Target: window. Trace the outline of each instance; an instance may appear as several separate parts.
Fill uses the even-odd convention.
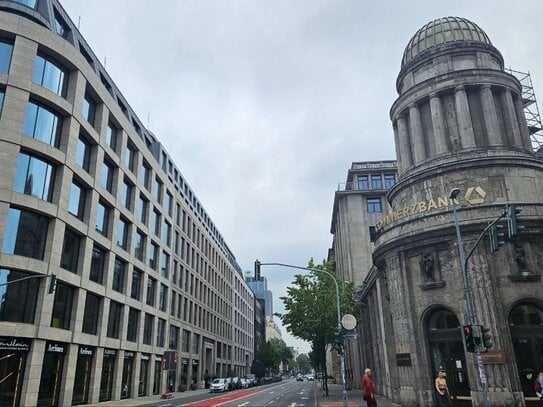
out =
[[[112,165],[105,161],[104,161],[102,165],[101,180],[101,186],[105,189],[110,192],[112,192],[113,176],[114,169]]]
[[[88,292],[87,291],[84,313],[83,321],[82,332],[94,335],[98,334],[97,333],[98,324],[102,298]]]
[[[127,341],[136,342],[137,338],[140,316],[140,311],[134,308],[130,307],[129,312],[128,318],[127,333]]]
[[[182,334],[181,352],[189,352],[190,332],[190,331],[183,329]]]
[[[106,144],[114,151],[116,151],[117,141],[117,137],[118,131],[116,127],[110,122],[109,122],[106,129]]]
[[[138,221],[146,225],[147,225],[148,205],[148,201],[141,195],[139,195],[136,205],[137,205],[136,209]]]
[[[125,165],[130,171],[134,172],[134,167],[136,151],[136,148],[130,144],[127,144],[125,151],[124,161]]]
[[[54,170],[53,166],[45,161],[22,152],[20,152],[18,159],[16,173],[14,181],[13,190],[15,192],[31,195],[43,200],[51,201],[54,181]]]
[[[89,172],[89,168],[91,149],[91,145],[84,136],[80,135],[78,139],[76,148],[75,161],[77,165],[78,165],[86,171]]]
[[[375,226],[369,226],[370,243],[371,242],[375,242],[377,239],[377,231]]]
[[[373,189],[382,189],[382,180],[381,175],[371,175],[372,190]]]
[[[93,247],[89,279],[102,285],[103,279],[103,275],[105,264],[105,259],[106,251],[100,247],[95,244]]]
[[[168,222],[164,221],[162,229],[162,242],[171,247],[171,226]]]
[[[48,218],[28,211],[9,207],[2,248],[2,253],[24,256],[44,260],[45,247],[47,238]]]
[[[170,332],[169,349],[177,350],[178,348],[179,338],[180,332],[180,328],[172,325],[170,325]]]
[[[107,337],[114,338],[119,338],[120,325],[121,321],[122,309],[123,306],[119,303],[112,301],[110,303],[108,323],[107,330]]]
[[[123,182],[121,189],[121,203],[126,209],[131,210],[131,202],[133,186],[125,179]]]
[[[11,0],[16,2],[22,4],[26,6],[31,8],[35,8],[36,6],[37,0]]]
[[[97,104],[95,100],[87,93],[86,93],[83,100],[82,111],[83,118],[85,118],[93,127],[94,125],[96,110],[96,106]]]
[[[164,319],[158,318],[157,331],[157,339],[156,346],[163,347],[164,347],[165,338],[165,334],[166,322]]]
[[[81,237],[69,229],[66,229],[65,232],[62,252],[60,266],[65,269],[74,273],[77,273],[78,270],[79,254],[81,243]]]
[[[170,192],[166,192],[166,197],[164,205],[164,207],[167,211],[170,216],[172,216],[173,204],[173,197],[171,193]]]
[[[35,63],[32,80],[35,83],[43,87],[60,96],[66,96],[67,78],[68,76],[65,69],[60,64],[49,57],[47,57],[40,53],[38,53]]]
[[[35,278],[19,281],[15,281],[23,278],[32,276],[34,274],[1,268],[0,271],[0,284],[5,284],[0,286],[0,321],[27,323],[31,324],[34,323],[35,312],[38,293],[40,282],[44,279]],[[12,283],[5,285],[8,282]]]
[[[141,167],[140,166],[139,176],[139,180],[142,185],[147,189],[149,189],[149,185],[151,170],[150,166],[144,161]]]
[[[160,214],[158,210],[154,208],[151,214],[151,221],[150,226],[155,235],[158,236],[160,235]]]
[[[63,329],[70,329],[71,318],[74,289],[62,283],[57,281],[56,286],[52,313],[51,326],[52,327]]]
[[[367,190],[369,189],[368,176],[366,175],[359,175],[357,176],[358,184],[358,189],[361,190]]]
[[[169,273],[169,269],[170,257],[167,253],[163,252],[162,251],[161,258],[161,275],[166,278],[168,278]]]
[[[43,142],[52,146],[58,147],[60,139],[61,126],[62,120],[59,116],[43,106],[36,104],[35,102],[29,101],[26,114],[23,132],[24,135]]]
[[[72,181],[70,192],[70,195],[68,211],[79,219],[83,219],[84,214],[85,198],[85,191],[76,181]]]
[[[386,189],[388,189],[392,187],[395,183],[395,175],[393,174],[384,174],[385,186]]]
[[[152,343],[153,328],[154,322],[154,316],[146,313],[145,316],[144,326],[143,337],[143,343],[149,345],[153,344]]]
[[[64,21],[56,12],[54,14],[55,20],[54,24],[55,28],[55,32],[60,36],[64,38],[66,38],[67,35],[69,31],[69,29],[67,25]]]
[[[132,298],[133,298],[137,300],[141,300],[141,295],[143,279],[143,272],[139,270],[135,269],[132,274],[131,299]]]
[[[163,185],[161,181],[157,178],[155,178],[153,182],[153,184],[152,193],[153,197],[157,202],[162,203],[162,189]]]
[[[158,247],[155,243],[151,242],[150,246],[149,257],[149,266],[154,270],[156,270],[158,258],[158,251],[159,251]]]
[[[167,303],[167,295],[168,291],[167,287],[163,284],[160,285],[159,300],[159,309],[162,311],[166,311]]]
[[[0,73],[5,73],[6,75],[9,71],[12,54],[13,48],[13,43],[5,39],[0,39]]]
[[[101,202],[98,202],[97,206],[96,215],[96,230],[103,235],[107,237],[108,231],[109,220],[110,212],[110,208]]]
[[[129,225],[128,221],[123,219],[124,218],[120,218],[118,222],[117,231],[117,245],[121,247],[126,250],[127,246],[128,237],[129,231]]]
[[[141,261],[144,261],[145,246],[146,237],[145,236],[142,232],[138,230],[135,235],[134,248],[134,254],[137,259]]]
[[[156,280],[150,277],[148,277],[147,285],[147,289],[146,304],[152,306],[156,305],[155,304],[156,290],[156,284],[157,284]]]
[[[124,285],[126,272],[126,268],[127,264],[123,261],[116,257],[114,264],[112,287],[113,290],[123,293],[124,291]]]
[[[379,198],[367,198],[367,209],[368,213],[378,213],[382,212],[381,203],[381,199]]]
[[[199,347],[200,335],[196,334],[193,334],[192,347],[192,353],[197,354],[199,353]]]

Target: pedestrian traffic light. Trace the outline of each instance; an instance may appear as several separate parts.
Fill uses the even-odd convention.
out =
[[[261,274],[260,270],[261,266],[261,264],[259,260],[255,260],[254,267],[254,275],[255,281],[260,281]]]
[[[473,327],[470,325],[464,325],[463,330],[464,334],[464,338],[467,352],[475,353],[476,349],[475,339]]]
[[[526,228],[519,224],[518,216],[523,209],[518,208],[514,205],[509,205],[508,212],[508,223],[509,237],[515,236],[523,230]]]
[[[498,224],[494,224],[489,230],[491,251],[498,251],[501,246],[505,245],[505,235],[503,231],[503,225]]]
[[[49,284],[48,293],[51,294],[55,291],[56,285],[56,276],[55,274],[51,274],[50,276],[50,280]]]
[[[486,350],[490,349],[493,347],[492,338],[490,334],[490,328],[487,328],[483,326],[482,325],[481,330],[482,344],[485,349]]]

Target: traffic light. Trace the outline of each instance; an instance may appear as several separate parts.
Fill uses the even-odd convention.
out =
[[[256,260],[254,264],[254,275],[255,281],[260,281],[261,274],[260,270],[261,266],[261,264],[259,260]]]
[[[469,352],[474,353],[476,350],[476,346],[474,332],[473,327],[470,325],[464,325],[463,330],[464,334],[464,338],[467,352]]]
[[[483,326],[481,326],[481,328],[482,346],[486,349],[485,350],[491,349],[493,347],[492,338],[490,334],[490,328],[487,328]]]
[[[515,236],[523,230],[525,229],[525,227],[519,224],[519,221],[518,216],[522,210],[523,209],[518,208],[514,205],[510,205],[508,209],[508,223],[509,237]]]
[[[503,230],[503,225],[497,224],[495,224],[489,229],[491,250],[494,252],[494,251],[498,251],[501,246],[505,245],[505,234]]]
[[[51,274],[50,276],[50,280],[49,284],[48,293],[51,294],[55,291],[56,285],[56,276],[55,274]]]

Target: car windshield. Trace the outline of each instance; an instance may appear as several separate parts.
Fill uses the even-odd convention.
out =
[[[224,379],[216,379],[211,383],[216,384],[222,384],[224,381]]]

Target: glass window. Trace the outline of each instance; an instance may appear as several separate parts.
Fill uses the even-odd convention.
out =
[[[156,236],[160,236],[160,214],[158,210],[154,208],[151,214],[151,223],[150,221],[151,228]]]
[[[98,296],[87,292],[84,313],[83,321],[82,332],[94,335],[98,334],[97,333],[99,317],[102,299]]]
[[[381,175],[371,175],[372,190],[373,189],[382,189],[382,180]]]
[[[379,198],[367,198],[367,209],[368,213],[378,213],[382,212],[381,203],[381,199]]]
[[[167,295],[168,291],[166,286],[163,284],[160,285],[159,300],[159,309],[162,311],[166,311],[167,303]]]
[[[137,300],[141,300],[141,295],[143,279],[143,272],[139,270],[135,269],[132,274],[132,276],[131,297]]]
[[[11,254],[29,257],[43,260],[47,236],[48,222],[48,218],[29,211],[21,210],[14,208],[9,208],[8,213],[2,249],[3,253]]]
[[[149,266],[154,270],[156,270],[157,265],[159,248],[158,247],[155,243],[151,242],[150,246],[149,257]]]
[[[129,231],[129,226],[128,221],[127,221],[122,218],[120,218],[118,222],[117,233],[117,245],[125,249],[127,248],[127,244]]]
[[[149,165],[144,161],[141,167],[140,166],[139,176],[139,180],[142,185],[147,189],[149,189],[149,185],[151,169]]]
[[[148,276],[147,285],[147,289],[146,304],[149,305],[154,306],[155,304],[156,290],[156,284],[157,284],[156,280]]]
[[[133,172],[134,171],[134,167],[136,151],[135,147],[130,144],[127,144],[125,151],[124,161],[125,165],[129,170]]]
[[[9,71],[12,54],[13,48],[13,43],[5,39],[0,39],[0,73],[8,73]]]
[[[80,219],[82,219],[84,215],[85,197],[85,191],[77,182],[73,181],[71,185],[68,211],[75,216]]]
[[[169,269],[170,257],[167,253],[163,252],[162,251],[161,258],[161,275],[164,277],[168,278],[169,273]]]
[[[128,318],[127,333],[127,341],[136,342],[138,332],[140,316],[140,311],[134,308],[130,307],[129,312]]]
[[[118,132],[116,127],[110,122],[107,127],[106,130],[106,142],[109,147],[114,151],[116,151],[117,141],[117,134]]]
[[[178,348],[179,338],[180,332],[180,328],[172,325],[170,325],[170,335],[169,348],[175,350],[179,349]]]
[[[162,189],[163,185],[161,181],[157,178],[155,178],[153,182],[153,184],[152,193],[153,197],[157,202],[162,203]]]
[[[358,189],[361,190],[368,190],[369,188],[368,176],[366,175],[359,175],[358,177],[357,175],[358,183]]]
[[[164,347],[165,338],[165,334],[166,322],[164,319],[158,318],[157,331],[157,341],[156,346],[163,347]]]
[[[183,329],[182,334],[182,338],[181,351],[185,352],[189,352],[190,332],[190,331]]]
[[[42,200],[51,201],[54,181],[54,170],[53,166],[45,161],[22,152],[20,152],[18,159],[16,173],[13,186],[13,191],[34,196]]]
[[[151,345],[152,343],[152,339],[154,320],[154,316],[146,313],[145,316],[144,326],[143,337],[143,343],[146,344]]]
[[[55,26],[55,32],[59,35],[64,38],[66,38],[67,34],[69,31],[69,29],[67,25],[57,13],[55,11],[55,22],[54,20]]]
[[[35,83],[47,89],[60,96],[65,96],[66,91],[67,79],[68,76],[65,69],[60,64],[49,57],[47,57],[42,54],[38,53],[35,63],[32,80]]]
[[[33,278],[15,282],[17,280],[34,275],[29,273],[0,268],[0,321],[27,323],[31,324],[34,323],[36,304],[40,282],[44,279],[41,278]],[[7,281],[12,283],[6,285]]]
[[[96,223],[96,230],[103,235],[107,236],[108,232],[108,228],[109,220],[110,209],[102,203],[98,202],[97,206]]]
[[[162,240],[166,245],[171,246],[171,226],[168,222],[164,221],[163,223],[162,232]]]
[[[74,288],[57,281],[55,291],[55,296],[52,313],[51,326],[52,327],[63,329],[70,329]]]
[[[31,8],[35,8],[37,3],[37,0],[11,0],[16,2],[22,4],[26,6]]]
[[[135,235],[134,248],[134,254],[137,259],[144,262],[145,244],[146,238],[144,234],[140,231],[138,230]]]
[[[121,203],[126,209],[130,210],[131,208],[131,200],[132,192],[133,188],[131,184],[125,179],[123,182],[121,189]]]
[[[166,196],[165,200],[164,207],[167,211],[170,216],[172,215],[173,205],[173,195],[168,192],[166,192]]]
[[[35,139],[58,148],[62,121],[61,117],[51,111],[43,106],[36,104],[35,102],[29,101],[28,103],[23,132],[24,135]]]
[[[101,186],[105,189],[110,192],[112,191],[113,177],[113,173],[114,169],[112,165],[104,161],[102,166],[101,179]]]
[[[136,207],[137,217],[138,221],[146,225],[147,225],[148,203],[148,201],[141,195],[139,195],[137,202],[137,209]]]
[[[89,279],[102,285],[105,263],[105,259],[106,251],[100,247],[95,244],[93,247]]]
[[[199,347],[200,335],[196,334],[193,334],[192,347],[192,351],[194,354],[198,354],[199,352]]]
[[[83,116],[93,127],[94,125],[96,110],[96,106],[97,104],[93,98],[87,93],[86,92],[84,99],[83,98],[82,113]]]
[[[119,292],[124,293],[124,285],[126,272],[126,268],[127,264],[123,261],[116,257],[114,264],[114,268],[112,285],[112,289]]]
[[[384,176],[385,184],[385,188],[388,189],[392,187],[395,183],[395,175],[393,174],[385,174]]]
[[[65,232],[62,252],[60,265],[61,267],[74,273],[77,273],[78,269],[79,258],[79,254],[81,243],[81,238],[79,235],[68,229],[66,229]]]
[[[122,309],[123,306],[119,303],[110,300],[109,316],[108,320],[107,333],[107,337],[114,338],[119,338],[120,325],[121,321]]]
[[[76,149],[75,159],[75,163],[88,172],[89,168],[91,149],[91,145],[84,137],[80,135],[77,142]]]

